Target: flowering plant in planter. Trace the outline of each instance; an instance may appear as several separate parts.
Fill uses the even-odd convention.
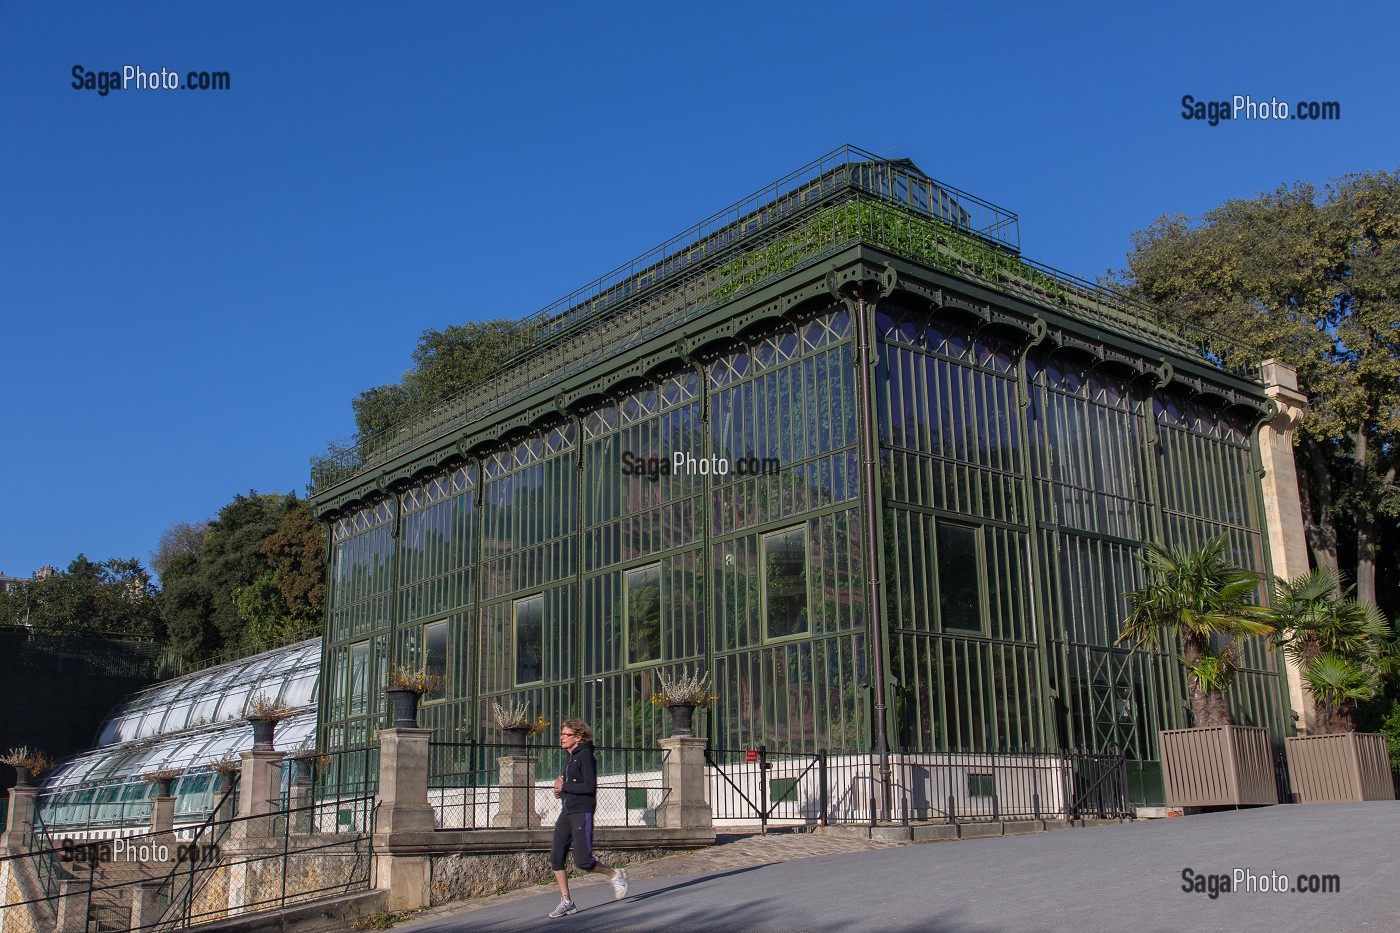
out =
[[[19,772],[19,785],[27,785],[30,779],[39,776],[53,768],[53,762],[47,755],[40,751],[27,746],[20,746],[9,750],[4,757],[0,757],[0,761],[13,767]]]
[[[159,789],[158,796],[167,797],[171,796],[172,783],[182,775],[182,769],[166,767],[146,773],[142,777],[148,783],[157,785]]]
[[[660,688],[651,698],[652,704],[660,706],[669,706],[708,707],[717,697],[710,692],[711,687],[709,671],[702,674],[697,670],[693,673],[687,668],[682,668],[681,673],[674,677],[669,677],[664,673],[659,674]]]
[[[390,672],[388,690],[409,690],[421,695],[432,695],[441,692],[444,686],[442,677],[428,672],[425,667],[416,668],[406,665],[396,667]]]
[[[240,774],[242,766],[240,760],[231,758],[224,758],[211,761],[208,766],[218,774],[228,777]]]
[[[440,676],[429,673],[424,667],[414,668],[405,664],[391,669],[388,684],[385,690],[392,703],[392,723],[394,728],[409,728],[417,726],[418,703],[424,694],[435,694],[443,689],[443,680]]]
[[[503,707],[497,702],[492,701],[493,718],[499,731],[521,730],[530,735],[538,735],[548,729],[552,723],[541,715],[531,718],[528,705],[524,703]]]
[[[244,718],[250,720],[280,722],[290,718],[293,714],[291,709],[271,699],[265,694],[259,694],[250,701]]]

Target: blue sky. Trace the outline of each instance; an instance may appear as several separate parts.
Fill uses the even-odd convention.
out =
[[[841,143],[913,160],[934,177],[1019,213],[1026,256],[1089,278],[1122,264],[1132,234],[1166,212],[1192,214],[1290,182],[1400,166],[1394,5],[1191,4],[1141,11],[1132,5],[994,4],[504,4],[21,4],[5,0],[0,7],[0,383],[6,428],[0,434],[0,571],[17,576],[76,556],[148,558],[163,528],[209,517],[238,491],[305,491],[309,457],[353,431],[352,396],[401,376],[420,332],[474,319],[529,314]],[[1206,124],[1181,118],[1181,97],[1339,101],[1341,120]],[[72,69],[119,70],[229,71],[229,91],[74,90]]]

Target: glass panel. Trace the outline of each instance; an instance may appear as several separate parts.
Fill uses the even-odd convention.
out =
[[[424,641],[425,651],[424,662],[427,672],[440,678],[445,684],[447,675],[448,638],[447,622],[444,620],[424,626]]]
[[[764,554],[767,638],[778,638],[804,633],[809,630],[807,587],[806,530],[801,527],[763,537]]]
[[[943,630],[983,632],[982,598],[978,554],[978,529],[939,521],[937,525],[936,540],[940,614]]]
[[[534,683],[542,680],[543,628],[542,611],[543,597],[537,596],[515,602],[515,632],[516,684]]]
[[[661,634],[660,581],[661,572],[659,563],[627,572],[626,577],[629,663],[642,663],[660,659]]]
[[[350,714],[363,713],[367,710],[369,662],[369,642],[361,642],[351,646],[350,658]]]

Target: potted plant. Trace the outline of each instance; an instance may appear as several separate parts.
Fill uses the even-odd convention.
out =
[[[392,724],[394,728],[417,728],[417,713],[421,696],[425,694],[431,695],[440,692],[443,687],[442,678],[421,667],[415,668],[406,665],[396,667],[391,671],[386,692],[390,699],[392,708]]]
[[[678,737],[693,737],[693,722],[694,710],[698,707],[707,707],[716,697],[710,693],[710,672],[701,673],[697,670],[692,673],[688,668],[682,668],[680,675],[670,678],[664,673],[659,674],[660,688],[651,698],[652,704],[667,707],[671,718],[671,735]]]
[[[527,704],[523,703],[502,707],[499,702],[492,701],[493,718],[497,729],[503,734],[512,754],[525,754],[527,740],[531,737],[542,733],[552,724],[541,715],[532,718]]]
[[[1278,803],[1268,734],[1264,729],[1233,726],[1225,696],[1238,671],[1238,652],[1245,639],[1274,632],[1265,611],[1253,602],[1261,580],[1260,575],[1232,564],[1227,557],[1228,538],[1222,534],[1195,550],[1170,548],[1151,542],[1140,559],[1146,570],[1145,586],[1125,594],[1131,609],[1115,644],[1129,642],[1135,650],[1160,650],[1165,644],[1179,640],[1187,676],[1187,689],[1193,728],[1160,732],[1159,737],[1167,802],[1170,806],[1204,806]]]
[[[225,758],[212,761],[209,766],[217,775],[215,790],[220,793],[229,789],[237,780],[241,774],[241,761],[233,758]]]
[[[10,749],[0,761],[15,768],[17,775],[17,787],[31,787],[33,779],[42,775],[53,767],[53,762],[42,752],[27,746],[22,746]]]
[[[161,768],[161,769],[144,774],[143,779],[148,783],[155,785],[157,790],[156,797],[172,797],[172,783],[181,776],[183,770],[176,768]]]
[[[1302,687],[1312,702],[1311,717],[1305,720],[1307,734],[1285,740],[1290,782],[1298,803],[1395,799],[1385,737],[1377,733],[1357,733],[1353,717],[1357,703],[1375,697],[1383,677],[1400,667],[1400,651],[1389,623],[1376,605],[1353,598],[1336,569],[1318,568],[1289,581],[1275,579],[1271,615],[1277,630],[1275,638],[1299,672]]]
[[[258,694],[248,705],[244,718],[253,726],[254,736],[254,751],[270,751],[274,749],[274,736],[276,724],[292,716],[292,711],[287,707],[276,702],[263,694]]]

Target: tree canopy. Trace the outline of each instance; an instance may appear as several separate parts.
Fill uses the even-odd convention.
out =
[[[151,577],[135,558],[115,558],[96,564],[80,553],[63,571],[22,581],[9,591],[0,594],[0,618],[7,624],[28,624],[36,633],[75,636],[157,639],[164,635],[158,603],[158,591]]]
[[[1379,592],[1376,570],[1381,554],[1392,560],[1400,549],[1400,488],[1397,484],[1400,442],[1400,173],[1384,171],[1347,175],[1329,182],[1321,191],[1306,183],[1285,185],[1251,199],[1231,199],[1194,221],[1181,215],[1163,217],[1135,236],[1126,269],[1117,274],[1119,286],[1182,317],[1236,337],[1263,358],[1275,357],[1294,366],[1311,405],[1295,444],[1307,536],[1314,566],[1354,570],[1358,596],[1394,611],[1400,600],[1399,578],[1391,577]]]
[[[442,330],[428,329],[423,332],[412,355],[413,365],[398,383],[371,388],[357,396],[352,403],[358,429],[362,437],[369,437],[390,427],[427,412],[444,399],[485,381],[496,372],[519,347],[521,339],[532,325],[507,319],[497,319],[449,326]]]

